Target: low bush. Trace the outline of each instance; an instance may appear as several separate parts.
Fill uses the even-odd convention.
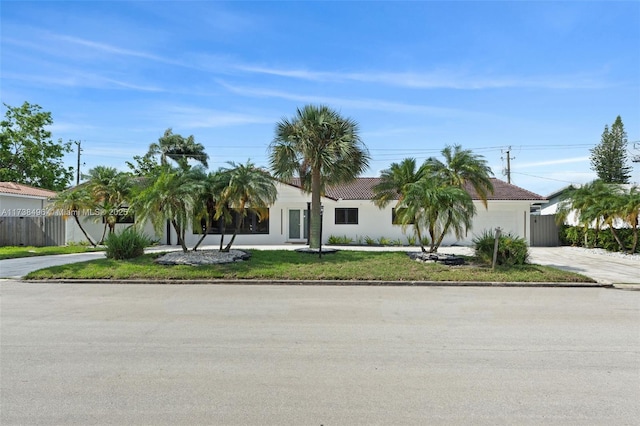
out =
[[[150,246],[152,243],[151,239],[144,234],[140,232],[133,227],[129,227],[122,231],[123,232],[109,234],[105,240],[106,252],[106,257],[109,259],[120,260],[136,258],[144,254],[144,248]]]
[[[498,249],[496,261],[497,265],[503,265],[507,266],[516,265],[522,265],[528,262],[529,255],[527,243],[525,239],[507,233],[500,235],[498,243]],[[476,257],[484,263],[492,264],[495,242],[495,236],[494,232],[485,230],[481,235],[474,238],[473,243]]]
[[[560,231],[560,240],[561,244],[589,248],[602,248],[609,251],[620,251],[620,248],[610,229],[601,229],[597,232],[592,228],[586,229],[581,226],[570,226],[564,225]],[[626,250],[630,250],[633,245],[633,230],[629,228],[621,228],[616,230],[617,235],[623,243]],[[640,243],[636,249],[636,252],[640,252]]]
[[[328,239],[328,244],[335,245],[345,245],[353,243],[353,239],[344,235],[345,236],[340,236],[331,235]]]

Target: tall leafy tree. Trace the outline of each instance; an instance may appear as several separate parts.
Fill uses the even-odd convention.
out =
[[[275,139],[270,145],[270,161],[271,169],[275,177],[287,181],[295,176],[299,176],[304,190],[311,193],[310,240],[310,248],[320,248],[320,209],[321,197],[326,186],[349,182],[353,180],[367,169],[370,157],[366,147],[360,138],[358,124],[352,119],[343,117],[337,112],[326,106],[307,105],[302,108],[298,108],[295,116],[291,119],[285,118],[276,124]]]
[[[93,210],[95,205],[94,200],[92,195],[86,187],[75,187],[60,192],[52,199],[51,212],[53,213],[62,212],[64,217],[72,216],[81,231],[89,243],[95,247],[96,243],[91,238],[83,227],[79,218],[85,210]]]
[[[221,193],[215,218],[218,219],[227,213],[226,209],[230,208],[234,211],[236,218],[236,226],[230,241],[222,251],[228,252],[242,226],[242,222],[249,212],[255,213],[261,221],[268,215],[268,207],[276,201],[277,191],[274,180],[267,171],[257,167],[248,160],[246,164],[229,163],[231,168],[221,169],[222,178],[227,184]]]
[[[24,102],[20,107],[14,107],[4,104],[7,109],[4,120],[0,121],[0,181],[9,181],[57,191],[63,190],[68,184],[73,175],[73,167],[64,167],[63,158],[65,154],[71,152],[71,142],[64,143],[60,140],[54,142],[51,138],[51,133],[45,128],[53,124],[51,113],[43,111],[39,105]]]
[[[610,130],[606,124],[602,134],[600,143],[591,150],[591,168],[597,173],[598,179],[606,183],[613,183],[624,184],[628,183],[631,175],[632,168],[627,165],[627,137],[621,117],[618,116],[612,125]]]
[[[178,134],[174,134],[169,127],[164,133],[157,143],[152,143],[146,156],[147,158],[159,156],[161,165],[166,165],[170,159],[177,163],[180,167],[184,169],[188,168],[188,160],[192,159],[205,167],[208,167],[208,154],[206,154],[204,146],[200,143],[196,143],[193,135],[186,138]]]

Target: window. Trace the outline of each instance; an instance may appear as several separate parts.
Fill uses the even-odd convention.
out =
[[[255,212],[247,211],[244,217],[236,212],[232,212],[233,217],[231,223],[224,226],[222,219],[214,222],[211,217],[212,224],[209,230],[209,234],[222,234],[222,230],[224,229],[224,233],[228,235],[233,234],[239,221],[242,221],[237,235],[246,234],[269,234],[269,224],[268,211],[263,216],[262,221]],[[199,234],[203,231],[197,232],[195,231],[198,229],[206,230],[206,219],[201,219],[199,226],[193,226],[194,234]]]
[[[107,222],[107,218],[111,218],[111,220],[115,219],[115,223],[120,224],[135,224],[135,217],[132,209],[126,208],[119,208],[110,210],[107,214],[102,216],[102,222],[103,224]]]
[[[396,208],[392,208],[392,224],[395,225],[402,225],[401,221],[398,219],[396,211]],[[414,220],[410,220],[407,224],[414,224],[415,221]],[[402,211],[402,209],[398,209],[400,210],[401,213]]]
[[[358,208],[335,208],[335,224],[358,224]]]

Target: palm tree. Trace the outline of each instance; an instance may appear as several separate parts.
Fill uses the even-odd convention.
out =
[[[353,180],[367,169],[370,157],[367,148],[361,140],[357,123],[351,119],[342,117],[339,113],[326,106],[308,105],[297,109],[296,116],[291,119],[285,118],[276,124],[275,138],[270,145],[270,159],[271,169],[275,177],[287,181],[296,175],[300,177],[303,190],[311,193],[310,248],[320,248],[320,209],[321,197],[326,186],[349,182]]]
[[[202,230],[203,234],[192,250],[196,251],[209,233],[213,223],[218,222],[221,233],[219,250],[222,251],[223,247],[226,225],[231,223],[232,219],[232,214],[228,201],[222,199],[222,192],[229,186],[230,173],[223,173],[224,169],[220,168],[218,171],[210,173],[204,183],[204,189],[201,193],[199,198],[194,206],[196,210],[194,217],[204,219],[205,224]]]
[[[422,179],[426,176],[426,168],[422,166],[416,170],[416,160],[413,158],[407,158],[398,163],[392,163],[389,168],[382,171],[379,183],[372,188],[374,193],[373,200],[374,204],[380,208],[384,208],[393,201],[396,201],[395,209],[396,221],[402,225],[403,233],[408,225],[413,225],[415,234],[420,243],[421,248],[424,252],[424,249],[419,221],[412,213],[418,213],[419,209],[415,210],[407,207],[401,208],[399,207],[403,202],[409,187]]]
[[[130,176],[126,173],[118,172],[116,168],[101,166],[96,166],[90,170],[87,176],[88,178],[87,187],[93,198],[96,205],[102,212],[101,218],[104,220],[104,227],[101,242],[103,241],[108,227],[109,233],[113,233],[118,219],[116,212],[123,208],[130,197],[132,188],[132,181]]]
[[[558,214],[559,220],[564,221],[570,212],[575,212],[577,221],[586,229],[593,227],[595,231],[595,239],[594,244],[598,239],[598,235],[603,226],[607,225],[618,244],[621,250],[625,250],[624,245],[620,239],[614,227],[616,219],[623,219],[622,212],[623,211],[624,199],[621,187],[616,184],[608,184],[601,180],[595,180],[578,188],[571,187],[562,202]],[[587,234],[585,231],[585,245],[587,245]]]
[[[57,194],[57,196],[52,199],[52,207],[51,212],[53,213],[63,211],[63,218],[71,215],[89,243],[95,247],[96,243],[92,240],[83,227],[79,219],[82,211],[94,209],[94,201],[92,196],[89,192],[86,187],[77,187],[68,189]]]
[[[430,241],[430,252],[435,253],[438,249],[447,233],[452,227],[457,238],[461,238],[466,231],[471,228],[472,219],[476,212],[471,196],[463,189],[449,184],[440,180],[431,178],[424,178],[407,186],[403,199],[398,208],[399,213],[398,218],[403,227],[413,222],[422,252],[426,251],[421,237],[420,228],[425,227],[429,233]]]
[[[201,143],[196,143],[192,135],[185,139],[184,137],[178,134],[173,134],[172,129],[170,128],[165,131],[163,136],[159,139],[158,143],[152,143],[149,147],[149,151],[145,157],[148,158],[159,155],[161,165],[168,165],[168,158],[174,161],[183,169],[188,167],[188,160],[192,159],[198,162],[205,167],[208,167],[208,156],[204,151],[204,147]]]
[[[166,168],[156,176],[154,181],[150,182],[147,186],[142,188],[140,192],[135,198],[133,205],[134,212],[139,216],[139,223],[144,223],[148,220],[152,223],[156,231],[160,233],[165,220],[169,221],[175,230],[183,252],[188,251],[185,241],[186,229],[193,219],[194,206],[204,188],[204,183],[206,176],[202,168],[184,169],[180,168],[174,169]]]
[[[465,150],[459,145],[445,147],[441,152],[445,162],[443,162],[434,157],[428,158],[424,165],[433,176],[437,176],[443,179],[451,185],[463,189],[468,184],[472,186],[485,207],[488,208],[487,196],[493,193],[493,185],[491,179],[493,173],[487,163],[483,156],[475,154],[470,150]]]
[[[218,200],[215,218],[217,220],[227,214],[229,205],[235,214],[236,224],[232,238],[225,248],[220,251],[225,252],[229,251],[248,212],[254,212],[260,221],[268,215],[268,206],[274,203],[277,197],[277,190],[273,179],[268,172],[247,161],[246,164],[229,163],[232,167],[221,170],[221,181],[226,181],[227,185],[223,190]]]
[[[623,197],[620,207],[620,216],[631,226],[633,234],[632,246],[630,252],[635,253],[638,246],[638,231],[640,224],[640,187],[636,186],[630,188],[628,192]]]

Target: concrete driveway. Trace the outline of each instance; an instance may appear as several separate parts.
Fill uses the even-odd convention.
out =
[[[589,277],[603,284],[640,284],[640,255],[628,256],[622,256],[618,254],[608,254],[598,250],[590,250],[574,247],[531,247],[530,252],[530,263],[551,266],[556,268],[578,273]]]
[[[531,255],[531,263],[550,266],[582,274],[591,278],[602,284],[640,284],[640,256],[617,257],[596,251],[570,247],[531,247],[530,251]],[[0,278],[9,278],[18,279],[32,271],[46,267],[95,259],[103,257],[105,253],[87,253],[83,254],[75,254],[14,259],[0,260]],[[407,251],[407,247],[334,247],[340,249],[382,251]],[[234,248],[267,250],[282,249],[292,250],[302,247],[298,245],[259,246],[245,246],[239,245]],[[438,252],[463,255],[471,255],[474,251],[468,247],[455,246],[441,248]],[[179,250],[174,246],[160,246],[147,250],[151,252],[158,251]],[[207,246],[202,249],[217,249],[217,246]]]

